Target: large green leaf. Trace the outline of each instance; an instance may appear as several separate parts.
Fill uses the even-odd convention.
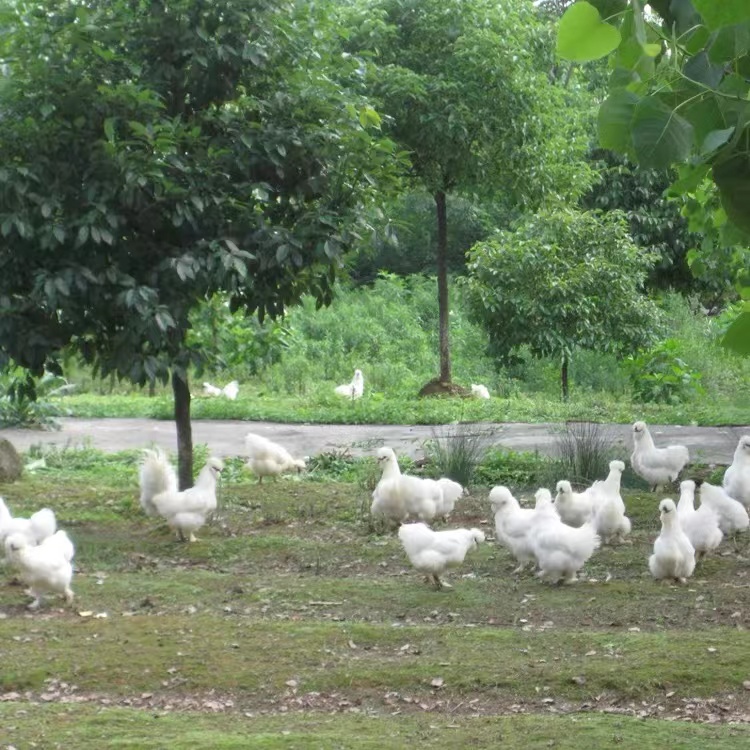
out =
[[[744,310],[727,330],[721,342],[722,346],[732,350],[744,356],[750,356],[750,310]]]
[[[609,24],[603,22],[598,10],[587,2],[578,2],[568,8],[562,17],[558,28],[557,47],[557,53],[562,58],[578,62],[585,62],[601,58],[607,55],[619,46],[621,39],[620,31]]]
[[[625,89],[616,89],[602,104],[599,110],[598,119],[599,140],[602,147],[622,152],[626,152],[630,150],[632,144],[630,135],[637,106],[640,100],[639,96]]]
[[[745,232],[750,233],[750,212],[748,208],[750,204],[750,158],[745,154],[735,153],[734,157],[713,165],[713,172],[714,180],[719,189],[723,206],[732,222]]]
[[[746,0],[693,0],[694,5],[708,27],[713,30],[750,20],[750,3]]]
[[[654,97],[646,97],[641,100],[636,107],[632,133],[633,145],[639,163],[657,169],[665,168],[676,162],[688,159],[693,141],[693,128],[690,123],[658,99]]]

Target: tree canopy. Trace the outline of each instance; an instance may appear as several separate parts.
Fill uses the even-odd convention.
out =
[[[609,55],[611,71],[610,92],[598,111],[600,145],[625,153],[642,165],[659,168],[680,164],[679,177],[672,190],[680,195],[694,190],[707,175],[716,184],[724,211],[746,245],[750,234],[750,123],[748,119],[748,97],[750,93],[750,6],[746,0],[652,0],[649,12],[640,0],[596,0],[592,3],[578,2],[567,9],[560,22],[557,47],[560,55],[570,60],[585,61]],[[746,355],[750,354],[750,281],[746,268],[736,281],[745,301],[743,310],[724,337],[724,344]]]
[[[3,12],[0,57],[4,74],[0,82],[0,359],[11,358],[37,375],[71,342],[101,375],[112,372],[139,383],[172,377],[178,426],[181,483],[189,481],[190,460],[188,365],[201,363],[201,350],[184,345],[192,306],[219,289],[227,292],[231,307],[274,316],[309,290],[322,303],[329,302],[340,258],[358,237],[378,179],[393,162],[392,143],[377,136],[379,117],[366,101],[347,87],[346,78],[357,76],[358,60],[340,55],[332,22],[321,6],[304,7],[284,0],[226,0],[151,2],[53,0],[43,5],[21,2]],[[334,57],[337,76],[328,75]]]
[[[567,366],[577,348],[613,352],[630,352],[650,342],[659,317],[657,306],[643,293],[643,283],[657,256],[636,246],[629,235],[627,223],[622,212],[580,212],[570,209],[559,208],[540,212],[522,221],[514,231],[504,231],[486,242],[478,243],[469,253],[469,276],[465,279],[474,316],[488,331],[494,355],[502,362],[511,362],[521,346],[527,346],[534,357],[559,357],[563,398],[568,396]]]

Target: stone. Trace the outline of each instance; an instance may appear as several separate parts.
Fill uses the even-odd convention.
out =
[[[19,479],[23,470],[23,462],[20,456],[12,444],[6,439],[0,439],[0,483],[8,483],[13,482]]]

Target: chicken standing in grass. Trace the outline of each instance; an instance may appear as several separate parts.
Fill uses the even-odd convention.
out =
[[[55,515],[51,509],[44,508],[32,514],[29,518],[13,517],[4,500],[0,496],[0,546],[11,534],[20,533],[27,537],[31,545],[37,545],[45,539],[55,533],[57,526]]]
[[[729,496],[723,488],[704,481],[700,486],[699,491],[701,506],[707,506],[716,513],[721,531],[727,536],[747,530],[750,525],[750,519],[747,511],[741,503]]]
[[[490,399],[490,395],[489,391],[485,385],[481,384],[471,384],[471,392],[473,397],[483,399]]]
[[[695,566],[695,551],[688,537],[682,529],[675,504],[670,498],[661,501],[659,505],[661,524],[661,533],[654,542],[653,553],[649,559],[649,568],[652,575],[656,580],[671,579],[681,583],[686,583],[688,577],[692,576]]]
[[[703,504],[696,510],[694,505],[695,487],[695,482],[691,480],[684,480],[680,485],[680,496],[677,506],[677,512],[680,524],[695,550],[697,559],[718,547],[722,540],[723,534],[719,526],[719,520],[717,514],[711,509],[709,505]]]
[[[377,452],[377,460],[383,467],[381,478],[372,494],[373,500],[371,507],[371,515],[382,515],[393,521],[401,522],[411,516],[423,521],[432,521],[438,513],[438,508],[442,507],[443,497],[440,485],[434,480],[402,474],[394,451],[389,447],[380,447]]]
[[[689,453],[687,447],[680,445],[672,445],[665,448],[657,448],[645,423],[640,421],[633,423],[632,431],[634,442],[634,450],[631,456],[631,464],[634,472],[647,481],[653,492],[660,486],[675,481],[684,467],[689,461]]]
[[[580,527],[591,519],[593,512],[593,498],[588,492],[580,493],[574,492],[569,481],[562,480],[557,482],[556,489],[557,493],[554,502],[557,512],[564,523],[574,527]]]
[[[468,551],[485,541],[485,534],[477,528],[433,531],[424,523],[401,524],[398,534],[400,540],[413,567],[432,581],[437,589],[452,587],[439,578],[447,569],[458,566],[463,562]]]
[[[609,463],[609,474],[605,480],[595,482],[587,492],[593,499],[593,512],[592,525],[604,544],[608,544],[618,541],[622,542],[624,538],[631,530],[631,522],[625,514],[626,510],[620,491],[622,474],[626,465],[620,460],[614,460]]]
[[[521,508],[518,501],[506,486],[496,486],[490,491],[489,498],[493,514],[497,541],[508,549],[518,562],[518,566],[512,572],[519,573],[530,563],[534,563],[535,558],[529,535],[535,516],[535,509],[527,508]]]
[[[455,481],[448,478],[444,477],[436,480],[441,490],[441,499],[436,510],[436,515],[446,521],[454,509],[456,502],[464,495],[466,491],[462,485]]]
[[[267,476],[276,477],[281,474],[292,471],[301,472],[306,468],[305,461],[301,459],[296,459],[282,446],[262,436],[252,433],[248,433],[245,438],[245,444],[249,457],[247,465],[258,477],[259,484]]]
[[[337,395],[353,400],[361,398],[363,394],[364,382],[362,371],[356,368],[352,381],[350,383],[336,386],[334,390]]]
[[[72,603],[74,596],[71,586],[73,572],[72,563],[74,552],[72,543],[65,533],[61,531],[43,540],[41,544],[35,546],[29,541],[28,537],[21,533],[10,534],[5,541],[5,550],[8,561],[18,572],[19,576],[30,588],[29,594],[35,598],[28,608],[35,610],[41,606],[43,595],[49,593],[62,595],[68,604]]]
[[[146,455],[140,469],[141,504],[148,515],[161,516],[176,533],[180,541],[185,541],[186,534],[191,542],[197,541],[194,533],[204,525],[217,506],[216,490],[217,480],[225,465],[219,458],[210,457],[197,478],[194,486],[183,491],[178,491],[174,469],[161,451],[146,451]]]
[[[750,435],[745,435],[740,438],[735,451],[732,464],[726,470],[723,480],[723,487],[730,496],[741,503],[746,509],[750,509]]]
[[[229,383],[222,388],[217,387],[208,382],[203,382],[203,391],[205,395],[217,397],[222,395],[231,400],[236,400],[239,390],[239,382],[235,380]]]

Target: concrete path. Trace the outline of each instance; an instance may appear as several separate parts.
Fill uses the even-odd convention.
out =
[[[452,426],[286,424],[232,420],[194,420],[193,425],[194,444],[206,443],[215,455],[224,456],[244,455],[244,434],[253,431],[281,443],[295,456],[309,456],[324,452],[347,449],[354,455],[370,454],[381,445],[390,445],[398,453],[419,457],[423,455],[422,443],[436,435],[451,434]],[[9,439],[21,452],[36,444],[51,444],[59,446],[78,446],[86,444],[108,452],[145,447],[154,443],[171,452],[176,452],[176,430],[173,422],[147,419],[87,419],[68,418],[59,420],[62,429],[55,431],[12,429],[0,430],[0,436]],[[692,460],[708,463],[730,464],[739,436],[750,433],[750,426],[717,427],[667,426],[651,425],[650,429],[657,446],[678,443],[688,446]],[[470,426],[486,436],[489,443],[517,450],[536,451],[546,455],[554,455],[561,426],[556,424],[478,423]],[[602,429],[610,434],[613,442],[621,445],[623,459],[631,454],[630,425],[605,425]]]

